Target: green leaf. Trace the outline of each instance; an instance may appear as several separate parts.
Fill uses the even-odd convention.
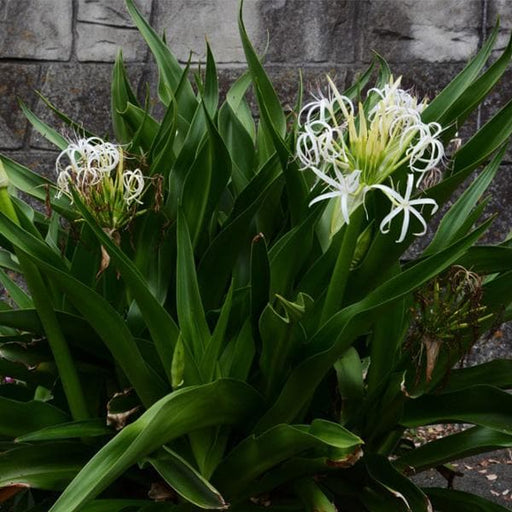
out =
[[[336,506],[327,497],[316,482],[310,478],[304,478],[294,482],[293,487],[294,491],[301,500],[304,506],[304,512],[337,512]]]
[[[185,343],[191,347],[197,361],[199,361],[210,338],[210,334],[205,315],[198,286],[193,251],[186,220],[182,212],[178,209],[177,230],[177,246],[178,250],[176,272],[176,296],[177,312],[182,335]]]
[[[62,490],[78,472],[91,454],[91,449],[82,444],[74,443],[52,443],[35,446],[24,446],[7,451],[0,454],[0,488],[12,485],[21,485],[38,489],[55,490]]]
[[[22,402],[0,397],[0,436],[15,437],[47,427],[69,421],[68,415],[61,410],[47,403],[39,401]]]
[[[451,489],[431,488],[425,488],[424,491],[429,497],[436,511],[443,512],[510,512],[507,508],[470,493]]]
[[[213,119],[218,108],[219,94],[217,71],[215,61],[209,44],[207,41],[207,57],[205,78],[204,93],[203,98],[208,115]]]
[[[463,193],[443,217],[432,241],[423,253],[423,256],[432,254],[446,248],[458,238],[461,234],[461,229],[464,228],[466,219],[494,178],[500,166],[501,161],[507,147],[503,147],[495,156],[491,162],[485,169]]]
[[[27,433],[17,437],[16,442],[21,443],[39,441],[49,441],[62,440],[74,438],[84,438],[100,436],[104,436],[112,433],[112,429],[107,427],[104,420],[100,419],[92,419],[90,420],[78,421],[49,426],[36,431]]]
[[[499,272],[504,272],[510,269],[510,263],[512,260],[512,247],[500,246],[476,246],[469,249],[466,254],[461,257],[457,264],[470,269],[475,272],[481,274],[491,274]]]
[[[485,65],[491,53],[500,27],[496,26],[485,43],[477,54],[463,70],[436,97],[428,106],[421,115],[424,122],[430,122],[439,120],[452,106],[464,92],[473,81],[477,78],[480,71]]]
[[[145,461],[149,462],[171,487],[184,499],[200,508],[210,510],[227,509],[229,505],[225,501],[219,492],[196,470],[184,459],[168,448],[164,446],[163,450],[161,450],[154,455],[146,458]]]
[[[126,71],[123,61],[122,50],[118,52],[113,70],[111,89],[111,111],[113,127],[116,138],[120,143],[125,144],[130,142],[134,134],[133,127],[131,127],[120,113],[126,110],[129,103],[138,107],[140,106],[127,78]]]
[[[148,111],[128,102],[124,110],[119,111],[119,115],[125,120],[126,129],[133,133],[133,141],[130,136],[130,142],[132,142],[132,147],[130,148],[132,151],[140,149],[145,153],[149,152],[152,146],[154,140],[159,130],[159,125],[157,121],[149,115]]]
[[[475,455],[500,449],[512,447],[512,435],[488,428],[484,427],[474,427],[464,431],[441,438],[427,443],[406,453],[393,463],[401,470],[412,468],[417,472],[433,467],[442,465],[451,461]]]
[[[222,229],[205,252],[200,262],[198,270],[198,280],[205,309],[209,310],[218,307],[228,283],[235,263],[241,251],[245,244],[250,244],[251,236],[251,223],[256,213],[270,192],[280,186],[280,177],[277,171],[277,165],[276,158],[272,158],[251,181],[237,199],[231,214],[224,224]]]
[[[407,401],[405,407],[401,424],[408,427],[413,427],[442,422],[452,422],[469,423],[492,428],[502,432],[512,434],[512,395],[488,385],[477,385],[458,391],[433,395],[424,395],[416,399]]]
[[[0,268],[0,282],[9,296],[18,307],[19,308],[29,308],[33,307],[32,299],[28,296],[22,288],[2,270]]]
[[[388,492],[396,499],[397,503],[403,502],[409,512],[431,512],[432,508],[428,498],[412,481],[398,472],[387,458],[383,456],[374,454],[366,454],[365,459],[365,463],[369,476],[378,486],[383,488]]]
[[[146,20],[142,17],[133,0],[126,0],[126,6],[134,22],[150,48],[157,63],[159,74],[159,95],[163,103],[167,105],[171,102],[181,82],[183,71],[177,60],[162,40],[151,27]],[[197,104],[192,87],[187,80],[183,89],[183,97],[180,106],[180,112],[187,120],[191,120]]]
[[[77,216],[76,212],[70,207],[69,199],[64,197],[56,198],[57,191],[56,187],[47,179],[8,158],[4,155],[0,155],[0,159],[8,176],[9,182],[15,188],[44,203],[48,199],[53,209],[60,213],[69,220],[75,220]]]
[[[134,264],[100,227],[75,192],[74,201],[82,216],[91,228],[102,245],[108,252],[138,304],[156,347],[166,375],[170,376],[172,356],[179,334],[178,328],[169,313],[164,309],[150,290],[144,278]]]
[[[461,390],[476,385],[483,384],[505,389],[512,389],[512,359],[495,359],[495,360],[475,366],[459,369],[455,369],[450,372],[449,377],[445,385],[443,385],[443,392],[449,392]]]
[[[67,488],[51,509],[51,512],[74,512],[86,502],[97,495],[134,463],[174,439],[197,429],[223,424],[233,425],[249,421],[261,406],[260,398],[252,388],[239,381],[219,380],[211,384],[190,387],[171,393],[156,403],[138,419],[123,429],[89,461]]]
[[[311,425],[278,425],[258,436],[252,435],[244,440],[228,454],[218,467],[213,476],[213,481],[217,487],[223,490],[224,496],[237,497],[246,493],[248,487],[256,482],[259,476],[272,468],[301,453],[310,450],[312,458],[323,456],[327,458],[326,465],[330,464],[334,465],[343,463],[357,450],[362,443],[361,439],[338,424],[317,418]]]
[[[20,106],[24,114],[36,130],[45,138],[60,149],[62,150],[66,149],[69,143],[66,139],[55,130],[48,125],[40,119],[20,100],[19,101]]]
[[[269,121],[279,136],[284,138],[286,131],[286,120],[279,100],[271,82],[266,74],[254,49],[248,37],[243,20],[242,14],[243,10],[243,2],[241,0],[238,20],[240,35],[249,69],[254,85],[260,111],[264,111],[268,112]]]
[[[330,319],[308,342],[302,362],[297,365],[283,387],[281,394],[256,427],[256,432],[263,431],[278,423],[293,421],[302,409],[310,400],[319,384],[335,362],[352,343],[356,336],[366,331],[370,326],[372,319],[370,313],[380,307],[393,302],[410,293],[453,263],[480,237],[486,227],[485,224],[444,251],[422,261],[398,275],[390,279],[369,293],[360,301],[345,308]]]

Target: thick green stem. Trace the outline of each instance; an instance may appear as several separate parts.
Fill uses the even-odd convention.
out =
[[[83,420],[89,417],[85,399],[78,375],[72,356],[57,319],[45,283],[38,269],[23,251],[15,248],[16,254],[30,293],[53,354],[72,416],[74,420]],[[19,221],[7,189],[8,182],[6,173],[0,160],[0,211],[19,226]]]
[[[345,233],[332,276],[328,287],[325,301],[322,313],[321,324],[324,323],[341,308],[345,290],[359,234],[364,209],[360,206],[352,215],[349,223],[346,227]]]

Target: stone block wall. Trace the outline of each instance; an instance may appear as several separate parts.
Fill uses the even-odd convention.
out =
[[[454,77],[464,64],[478,49],[500,15],[502,24],[497,47],[504,48],[512,28],[512,2],[508,0],[244,0],[244,18],[249,34],[258,49],[266,52],[266,66],[284,103],[293,104],[298,82],[298,70],[302,69],[307,91],[314,91],[329,73],[341,87],[350,84],[356,74],[365,69],[376,50],[389,61],[395,75],[402,75],[405,87],[414,87],[418,94],[432,96]],[[51,145],[30,127],[18,107],[18,97],[44,119],[60,125],[33,91],[38,90],[71,117],[99,135],[109,133],[109,83],[114,59],[121,48],[132,81],[140,96],[144,95],[147,81],[154,84],[156,76],[153,60],[128,14],[123,0],[0,0],[0,151],[47,176],[53,176],[55,152]],[[245,69],[244,56],[238,34],[237,15],[239,0],[135,0],[140,9],[159,33],[164,33],[171,48],[181,61],[203,62],[205,55],[205,38],[210,43],[218,64],[220,81],[224,89]],[[502,212],[490,236],[494,241],[503,238],[512,226],[512,153],[508,152],[501,175],[493,187],[494,196],[491,207]],[[498,90],[494,92],[461,133],[465,138],[512,96],[512,72],[509,71]]]

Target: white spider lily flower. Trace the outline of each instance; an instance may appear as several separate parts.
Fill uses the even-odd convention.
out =
[[[140,169],[135,169],[134,171],[128,170],[124,172],[122,176],[123,180],[124,192],[124,199],[129,206],[134,200],[137,204],[142,204],[139,198],[142,194],[144,190],[144,177]]]
[[[300,132],[297,138],[297,158],[301,165],[301,170],[311,170],[318,180],[325,183],[328,188],[310,203],[331,199],[339,199],[343,222],[348,223],[351,212],[364,202],[365,193],[374,188],[380,188],[395,206],[383,227],[385,231],[391,221],[400,211],[404,211],[405,232],[411,215],[422,217],[414,208],[408,209],[404,205],[429,204],[438,207],[434,200],[410,200],[415,173],[421,174],[416,183],[417,187],[425,175],[437,167],[444,157],[444,147],[440,139],[442,128],[438,123],[424,123],[420,117],[427,104],[400,88],[400,79],[390,82],[382,88],[371,89],[369,93],[376,93],[377,100],[369,111],[360,103],[356,108],[350,99],[339,92],[328,76],[329,93],[309,103],[300,111],[299,122]],[[408,167],[412,173],[408,180],[408,191],[404,199],[390,187],[384,184],[397,169]],[[336,221],[330,224],[338,228],[340,224]]]
[[[97,221],[104,228],[113,232],[126,225],[136,213],[137,205],[142,204],[141,197],[145,189],[144,175],[140,169],[130,170],[124,168],[124,154],[121,147],[96,137],[78,139],[70,143],[68,147],[60,153],[56,161],[58,197],[64,194],[72,198],[71,189],[75,191]]]
[[[417,218],[422,226],[422,230],[413,234],[416,236],[423,236],[427,231],[427,225],[425,220],[415,207],[427,205],[432,206],[432,215],[438,210],[438,206],[435,200],[431,198],[420,198],[410,200],[414,185],[414,175],[410,174],[408,176],[406,190],[403,197],[389,186],[377,184],[370,188],[381,190],[388,198],[392,204],[392,208],[389,214],[385,216],[380,225],[380,229],[382,233],[388,233],[390,230],[391,221],[402,212],[403,218],[401,232],[399,238],[395,241],[400,244],[405,238],[408,231],[411,215]]]
[[[344,175],[338,172],[335,180],[332,179],[324,175],[324,181],[331,187],[331,191],[322,194],[314,198],[309,204],[309,206],[326,199],[338,197],[340,198],[340,206],[344,221],[349,225],[349,212],[350,202],[353,196],[355,196],[360,186],[359,180],[362,171],[356,170],[349,175]]]

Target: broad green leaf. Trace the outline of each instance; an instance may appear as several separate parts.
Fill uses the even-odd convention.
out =
[[[335,362],[352,343],[355,337],[370,327],[371,313],[378,308],[391,303],[410,293],[453,263],[480,237],[486,226],[484,225],[442,252],[421,261],[409,269],[390,279],[369,293],[360,301],[345,308],[330,319],[311,339],[306,348],[306,353],[301,363],[296,366],[284,386],[281,394],[256,427],[256,432],[261,432],[278,423],[293,421],[312,396],[319,384]]]
[[[151,500],[123,499],[101,499],[99,500],[93,500],[80,509],[80,512],[165,512],[179,512],[180,506],[167,502],[156,502]],[[26,512],[33,512],[31,510]]]
[[[35,198],[43,203],[49,199],[51,206],[69,220],[75,220],[77,216],[76,212],[70,207],[69,199],[63,196],[57,199],[57,188],[47,179],[8,158],[4,155],[0,155],[0,159],[8,176],[9,182],[17,189]]]
[[[124,110],[119,111],[119,115],[124,119],[127,129],[133,133],[132,144],[130,148],[133,151],[140,149],[145,153],[149,152],[159,129],[159,125],[157,121],[149,115],[148,111],[129,102],[128,102]]]
[[[0,436],[16,437],[45,427],[54,425],[69,421],[68,415],[61,410],[47,403],[39,401],[21,402],[0,397]]]
[[[126,6],[135,24],[146,41],[152,52],[157,64],[159,73],[159,94],[161,99],[164,104],[168,105],[171,101],[181,81],[183,71],[177,60],[169,50],[165,44],[139,12],[133,0],[126,0]],[[183,91],[183,96],[180,111],[187,120],[191,120],[196,107],[196,101],[193,90],[188,80]]]
[[[304,478],[294,482],[293,487],[294,491],[301,500],[304,506],[304,512],[337,512],[337,509],[335,505],[324,493],[314,479],[310,478]]]
[[[462,71],[443,90],[428,106],[422,114],[423,121],[430,122],[439,120],[458,99],[468,87],[477,78],[479,73],[486,63],[491,53],[500,27],[496,26],[478,53]]]
[[[19,101],[20,106],[24,114],[36,130],[45,138],[60,149],[60,150],[64,150],[68,146],[69,142],[61,135],[54,129],[52,128],[40,119],[20,100]]]
[[[476,385],[484,384],[506,389],[512,389],[512,359],[496,359],[485,363],[470,367],[452,370],[446,383],[443,387],[443,392],[449,392],[461,390]]]
[[[81,317],[57,310],[56,315],[62,330],[72,346],[77,346],[95,357],[108,360],[109,356],[97,335],[88,323],[84,321]],[[10,310],[0,311],[0,325],[10,326],[16,329],[36,334],[40,336],[44,335],[44,331],[39,318],[35,309],[21,309],[17,310]]]
[[[411,512],[431,512],[432,508],[428,498],[410,479],[398,472],[387,458],[381,455],[371,454],[366,454],[364,461],[370,478],[379,486],[383,488],[393,496],[397,502],[401,502],[406,505],[407,510]]]
[[[7,451],[0,454],[0,488],[11,485],[22,485],[38,489],[55,490],[62,490],[75,476],[90,456],[92,450],[83,444],[73,443],[52,443],[35,446],[24,446]]]
[[[311,425],[278,425],[258,436],[252,435],[244,440],[227,455],[213,475],[213,481],[226,497],[236,497],[257,480],[263,473],[293,457],[308,450],[312,452],[312,458],[323,456],[329,458],[331,464],[341,463],[347,460],[359,447],[362,443],[361,439],[339,425],[322,419],[315,419]]]
[[[276,158],[272,158],[251,181],[251,182],[238,197],[231,214],[224,224],[222,229],[205,252],[200,262],[198,270],[198,280],[205,309],[209,310],[218,307],[224,293],[224,286],[227,287],[235,263],[243,247],[250,244],[252,228],[251,224],[254,216],[271,190],[281,185],[277,167]]]
[[[126,74],[126,70],[123,61],[122,51],[120,50],[117,55],[113,71],[111,89],[111,108],[112,122],[115,135],[118,141],[124,145],[130,142],[134,133],[133,128],[126,121],[120,113],[126,110],[128,103],[140,107],[136,97],[132,90]]]
[[[512,247],[500,246],[477,246],[469,248],[467,253],[461,257],[457,264],[470,269],[475,272],[481,274],[491,274],[499,272],[504,272],[510,269],[512,258]]]
[[[229,506],[224,500],[221,494],[195,469],[184,459],[168,448],[164,446],[164,448],[155,454],[146,458],[145,461],[149,462],[171,487],[181,496],[187,501],[200,508],[209,510],[214,509],[227,509]]]
[[[78,135],[76,136],[87,138],[96,136],[93,133],[85,129],[81,123],[73,121],[72,119],[63,112],[56,107],[53,103],[40,92],[36,90],[35,92],[38,96],[53,113],[67,125]]]
[[[512,38],[510,38],[507,46],[500,57],[477,79],[464,91],[452,105],[437,121],[443,126],[453,124],[452,129],[448,132],[455,133],[457,129],[468,116],[487,96],[492,89],[501,78],[508,67],[512,54]],[[453,121],[456,120],[456,125]]]
[[[164,444],[193,430],[223,424],[235,425],[250,420],[261,406],[260,398],[252,388],[239,381],[219,380],[211,384],[190,387],[171,393],[156,403],[138,419],[123,429],[89,461],[67,488],[51,509],[51,512],[73,512],[79,509],[82,505],[96,496],[127,469],[137,461],[153,452]]]
[[[43,441],[49,441],[62,440],[74,438],[84,438],[109,435],[113,433],[112,429],[107,427],[104,420],[100,419],[87,420],[65,423],[61,423],[57,425],[46,427],[36,431],[27,433],[17,437],[16,442],[22,443],[26,442]]]
[[[156,347],[166,375],[170,372],[172,356],[178,337],[178,329],[173,319],[161,305],[149,289],[143,277],[132,262],[101,228],[75,193],[74,199],[78,209],[114,262],[138,304]]]
[[[18,307],[19,308],[29,308],[33,307],[33,303],[31,299],[22,288],[1,269],[0,270],[0,282],[3,287],[9,296]]]
[[[451,489],[431,488],[425,488],[424,491],[429,497],[436,511],[443,512],[509,512],[509,509],[485,499],[477,495],[461,491]]]
[[[432,395],[424,395],[416,399],[407,401],[401,424],[408,427],[414,427],[436,423],[449,422],[469,423],[491,428],[512,435],[512,395],[497,388],[487,385],[474,385],[474,386],[457,391]]]
[[[207,41],[207,56],[205,77],[204,92],[203,99],[208,115],[213,119],[218,108],[219,94],[217,71],[214,58],[210,46]]]
[[[251,246],[250,273],[250,281],[251,285],[250,296],[250,302],[251,322],[254,335],[258,332],[258,323],[261,315],[268,302],[271,300],[270,293],[270,269],[266,241],[262,232],[253,238]]]
[[[140,364],[143,360],[135,341],[124,320],[107,300],[90,288],[74,278],[61,268],[61,260],[57,261],[58,267],[52,261],[56,255],[45,244],[23,230],[7,219],[4,215],[0,215],[0,223],[5,235],[23,251],[46,274],[51,276],[53,282],[66,293],[69,299],[93,327],[111,352],[145,404],[151,404],[162,395],[164,385],[146,364]],[[98,228],[104,238],[118,250],[102,230]],[[170,332],[166,331],[165,343],[170,343]],[[154,299],[150,292],[144,288],[149,295]],[[52,255],[51,259],[48,254]]]
[[[473,427],[461,432],[444,437],[427,443],[406,453],[393,463],[401,470],[412,468],[417,472],[433,467],[439,466],[455,460],[486,452],[512,447],[512,435],[488,428],[484,427]]]
[[[284,137],[286,132],[286,120],[279,100],[273,86],[263,68],[248,37],[243,20],[242,14],[243,10],[243,0],[240,4],[239,16],[238,20],[240,35],[252,80],[255,86],[258,103],[261,111],[265,110],[268,114],[269,120],[276,132],[280,137]]]
[[[467,218],[479,200],[494,178],[498,170],[506,149],[504,146],[495,156],[492,161],[464,192],[449,210],[443,217],[438,229],[435,234],[432,241],[423,253],[423,256],[432,254],[446,248],[458,238]]]
[[[176,300],[179,323],[184,342],[191,347],[197,361],[201,359],[203,352],[210,337],[210,334],[205,315],[198,286],[193,251],[186,220],[182,212],[178,209],[177,230],[177,245],[176,288]]]

